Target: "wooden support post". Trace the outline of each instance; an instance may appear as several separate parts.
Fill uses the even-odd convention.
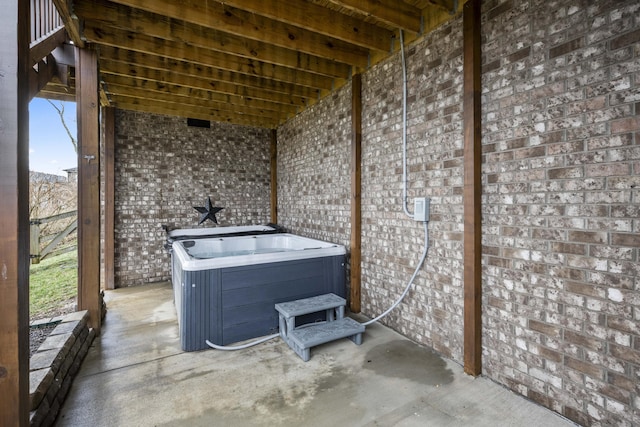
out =
[[[352,81],[352,129],[351,152],[351,215],[350,262],[350,310],[355,313],[361,312],[361,141],[362,137],[361,124],[362,109],[361,100],[361,73],[353,74]]]
[[[277,224],[278,219],[277,186],[277,130],[272,128],[271,135],[270,155],[271,163],[271,195],[270,199],[271,209],[271,223]]]
[[[78,309],[89,311],[89,325],[99,333],[101,322],[100,270],[100,191],[99,180],[100,176],[99,147],[99,110],[97,54],[93,50],[76,48],[76,91],[78,138],[78,279]]]
[[[0,291],[0,426],[29,426],[29,222],[29,114],[28,110],[30,65],[29,52],[30,30],[30,1],[4,1],[0,20],[0,106]]]
[[[480,0],[470,0],[464,5],[463,20],[464,54],[464,210],[464,371],[468,374],[476,376],[481,374],[482,365],[481,356],[482,352],[481,297],[481,190],[481,119],[480,112],[481,87]]]
[[[115,233],[114,227],[115,213],[115,108],[111,107],[103,107],[102,112],[103,142],[104,156],[104,256],[103,266],[104,270],[104,285],[105,289],[115,289],[114,274],[114,261],[115,247],[114,243]]]

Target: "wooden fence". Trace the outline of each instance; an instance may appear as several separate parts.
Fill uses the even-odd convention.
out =
[[[32,264],[37,264],[50,255],[54,256],[77,249],[77,239],[75,244],[67,245],[56,249],[64,240],[68,236],[77,230],[77,210],[42,218],[30,219],[30,256]],[[41,235],[41,225],[74,217],[75,217],[63,230],[55,234]]]

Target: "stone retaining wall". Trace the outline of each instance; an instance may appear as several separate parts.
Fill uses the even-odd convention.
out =
[[[30,423],[31,427],[50,426],[54,424],[56,417],[86,354],[95,336],[95,330],[88,328],[88,311],[81,311],[67,315],[42,344],[30,360]]]

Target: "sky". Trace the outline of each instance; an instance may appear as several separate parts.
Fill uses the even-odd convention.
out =
[[[64,169],[72,168],[77,166],[77,155],[69,138],[62,124],[59,114],[47,100],[34,97],[29,106],[29,170],[66,176]],[[64,104],[64,116],[67,125],[75,138],[77,130],[76,109],[76,102],[51,101],[57,105]]]

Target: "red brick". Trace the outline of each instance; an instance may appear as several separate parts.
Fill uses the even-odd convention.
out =
[[[617,162],[619,163],[606,164],[588,165],[585,166],[585,176],[590,177],[607,177],[619,175],[628,175],[630,172],[630,165],[626,163]]]
[[[592,420],[590,416],[584,411],[580,410],[567,406],[565,406],[563,412],[564,416],[580,425],[585,426],[592,424]]]
[[[564,339],[566,342],[598,352],[605,350],[605,344],[603,341],[568,330],[564,330]]]
[[[554,47],[549,50],[549,58],[552,59],[557,57],[571,52],[583,47],[584,41],[583,37],[579,37],[562,44]]]
[[[612,245],[620,246],[624,246],[636,248],[640,248],[640,233],[611,233],[611,241]]]
[[[539,332],[545,335],[553,337],[560,338],[561,336],[561,328],[553,325],[530,319],[528,322],[529,328],[534,331]]]
[[[531,52],[531,47],[527,46],[507,56],[508,63],[509,62],[516,62],[521,60],[530,56]]]
[[[607,380],[610,384],[628,391],[634,391],[636,387],[636,382],[631,378],[629,378],[621,374],[615,372],[609,371],[607,374]]]
[[[557,179],[578,178],[584,176],[584,170],[581,166],[579,167],[566,167],[548,170],[548,175],[549,179]]]
[[[629,117],[611,122],[611,130],[612,134],[632,132],[637,132],[640,128],[640,117]]]
[[[546,347],[541,346],[539,347],[538,348],[538,352],[540,356],[548,360],[558,363],[562,362],[563,357],[562,353],[551,349]]]
[[[627,33],[623,34],[612,40],[610,42],[611,49],[614,50],[636,43],[640,41],[640,29]]]
[[[603,384],[597,389],[601,394],[605,396],[613,399],[626,405],[628,405],[631,403],[630,398],[630,394],[627,390],[622,390],[618,388],[608,384]]]
[[[615,357],[635,364],[640,366],[640,352],[632,349],[628,347],[621,346],[613,343],[609,343],[609,351],[611,355]]]
[[[565,281],[564,285],[564,289],[569,292],[581,295],[600,298],[606,298],[606,291],[602,287],[596,286],[592,283],[588,283],[569,281]]]
[[[527,397],[533,401],[543,406],[548,407],[550,406],[551,401],[549,396],[545,395],[534,390],[529,390],[527,394]]]
[[[487,14],[487,19],[491,20],[496,18],[498,16],[512,9],[513,7],[512,0],[508,0],[497,7],[493,9],[490,10]]]
[[[607,232],[605,231],[598,232],[584,231],[577,231],[573,230],[568,232],[568,240],[572,242],[595,243],[607,243]]]
[[[588,251],[587,250],[587,246],[583,244],[556,242],[552,242],[551,248],[553,252],[564,253],[578,255],[586,255]]]
[[[573,369],[589,376],[593,378],[602,380],[604,377],[604,369],[588,362],[583,361],[569,357],[570,356],[565,356],[564,361],[565,365]]]

